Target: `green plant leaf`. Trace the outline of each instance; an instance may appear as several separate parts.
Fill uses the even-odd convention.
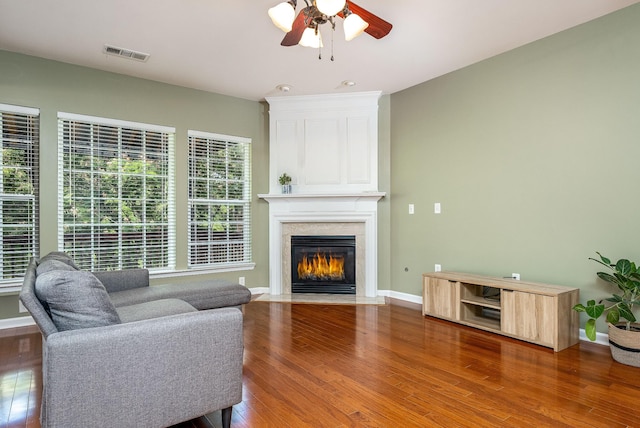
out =
[[[632,265],[630,261],[626,259],[621,259],[616,263],[615,270],[618,272],[622,275],[626,276],[630,274],[632,271]]]
[[[607,257],[602,256],[602,254],[598,252],[596,252],[600,257],[603,263],[610,266],[611,264],[611,263],[610,259],[606,258]]]
[[[635,322],[637,320],[636,319],[631,309],[627,303],[622,303],[618,306],[619,316],[631,322]]]
[[[591,341],[595,341],[596,339],[596,323],[595,319],[590,319],[586,322],[585,327],[585,334]]]
[[[623,300],[621,296],[614,294],[613,295],[613,296],[609,298],[606,298],[605,300],[610,302],[617,303],[624,301]]]
[[[614,276],[608,273],[604,272],[597,272],[597,276],[601,279],[603,280],[614,284],[618,284],[618,279]]]
[[[618,311],[616,310],[612,310],[607,313],[607,318],[606,316],[607,322],[608,322],[615,325],[616,324],[619,322],[620,315]]]
[[[585,312],[586,310],[585,306],[582,304],[576,304],[572,309],[578,312]]]
[[[613,273],[617,280],[616,283],[620,289],[624,290],[628,290],[633,288],[632,282],[629,279],[629,278],[618,273]]]
[[[596,304],[591,300],[588,304],[588,305],[585,309],[585,311],[591,318],[596,319],[600,317],[603,313],[605,308],[603,304]],[[589,304],[589,303],[593,303],[592,302],[595,304]]]

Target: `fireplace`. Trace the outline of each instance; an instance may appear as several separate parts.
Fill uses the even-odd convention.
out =
[[[293,235],[291,239],[291,293],[319,293],[342,294],[356,294],[356,237],[352,235],[340,235],[336,236],[324,235]]]
[[[291,238],[296,235],[311,236],[337,236],[352,235],[356,237],[356,292],[355,297],[377,297],[377,202],[385,194],[378,192],[371,193],[320,195],[281,194],[259,196],[269,202],[270,221],[269,234],[270,279],[269,291],[273,296],[292,294],[291,271],[292,271]]]

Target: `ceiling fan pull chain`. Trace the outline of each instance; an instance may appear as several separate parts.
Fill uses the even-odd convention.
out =
[[[315,30],[319,40],[320,40],[318,50],[319,54],[318,59],[321,60],[322,58],[322,49],[323,45],[321,41],[321,36],[320,29],[319,25],[316,24],[316,28]]]
[[[333,63],[334,59],[334,38],[335,28],[335,24],[332,20],[331,22],[332,26],[331,37],[331,55],[330,59]]]

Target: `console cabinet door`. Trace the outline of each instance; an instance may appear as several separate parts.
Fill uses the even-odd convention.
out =
[[[457,297],[458,283],[442,279],[432,278],[425,278],[423,292],[423,311],[424,315],[429,315],[453,320],[457,320],[456,303],[458,299]]]
[[[501,329],[504,333],[510,334],[530,341],[554,347],[554,339],[556,336],[556,321],[555,300],[553,297],[524,292],[513,291],[503,289],[501,293],[502,310]]]

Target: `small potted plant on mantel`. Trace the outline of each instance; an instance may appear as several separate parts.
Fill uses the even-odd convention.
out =
[[[640,325],[636,323],[634,312],[636,305],[640,305],[640,268],[635,263],[625,259],[621,259],[614,263],[608,258],[597,253],[601,259],[589,258],[607,268],[610,272],[597,272],[597,277],[618,287],[619,294],[614,293],[611,297],[604,299],[597,303],[593,300],[589,300],[586,306],[578,304],[572,308],[579,312],[585,312],[589,317],[585,326],[585,334],[593,342],[596,338],[596,320],[606,313],[606,319],[608,323],[609,341],[612,357],[618,362],[640,368]],[[626,322],[620,322],[620,318],[626,320]]]
[[[292,179],[287,173],[283,173],[278,179],[279,183],[282,187],[282,193],[285,194],[290,194],[292,189],[291,188],[291,184]]]

